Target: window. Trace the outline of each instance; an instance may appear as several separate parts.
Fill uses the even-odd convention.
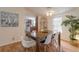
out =
[[[32,17],[31,20],[32,23],[31,26],[36,26],[36,21],[35,17]]]
[[[36,17],[27,16],[25,17],[31,21],[31,26],[35,26],[36,24]]]
[[[62,26],[61,25],[62,21],[62,17],[55,17],[53,20],[53,29],[54,33],[58,32],[62,32]]]

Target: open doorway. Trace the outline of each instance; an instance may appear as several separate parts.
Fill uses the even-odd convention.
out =
[[[35,37],[37,30],[38,32],[38,23],[37,19],[38,21],[37,17],[33,16],[26,16],[25,23],[25,30],[26,34],[30,34],[34,35]],[[33,34],[32,33],[33,31]]]

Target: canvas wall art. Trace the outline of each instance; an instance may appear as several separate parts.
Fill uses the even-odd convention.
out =
[[[5,12],[1,11],[3,12],[0,12],[0,26],[3,27],[17,27],[18,25],[18,23],[19,15],[15,13]]]

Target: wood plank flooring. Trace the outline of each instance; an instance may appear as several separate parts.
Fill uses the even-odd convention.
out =
[[[73,45],[72,45],[70,41],[62,40],[61,41],[61,46],[63,51],[66,52],[79,52],[79,45],[78,47],[79,44]]]
[[[21,44],[21,42],[18,42],[4,46],[0,47],[0,52],[36,52],[36,46],[30,48],[26,48],[26,50]],[[78,47],[76,46],[71,45],[69,42],[62,40],[61,41],[61,47],[64,53],[65,52],[79,52],[79,45]],[[44,45],[40,45],[42,46],[39,46],[39,52],[57,52],[57,49],[52,45],[47,45],[45,48]]]
[[[35,47],[27,48],[25,49],[21,44],[21,42],[18,42],[4,46],[0,47],[0,52],[35,52],[36,50],[36,45]]]
[[[4,46],[0,47],[0,52],[38,52],[36,50],[36,46],[29,48],[24,48],[21,44],[21,42],[18,42]],[[46,49],[45,47],[46,51],[44,51],[43,47],[44,49],[44,45],[40,45],[42,46],[39,46],[39,52],[54,52],[56,51],[52,45],[50,45],[46,46]]]

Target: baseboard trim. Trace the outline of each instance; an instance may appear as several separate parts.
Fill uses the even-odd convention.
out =
[[[0,44],[0,47],[12,44],[18,42],[22,41],[20,40],[16,40],[18,41],[13,41],[9,43],[7,42],[4,44]]]

